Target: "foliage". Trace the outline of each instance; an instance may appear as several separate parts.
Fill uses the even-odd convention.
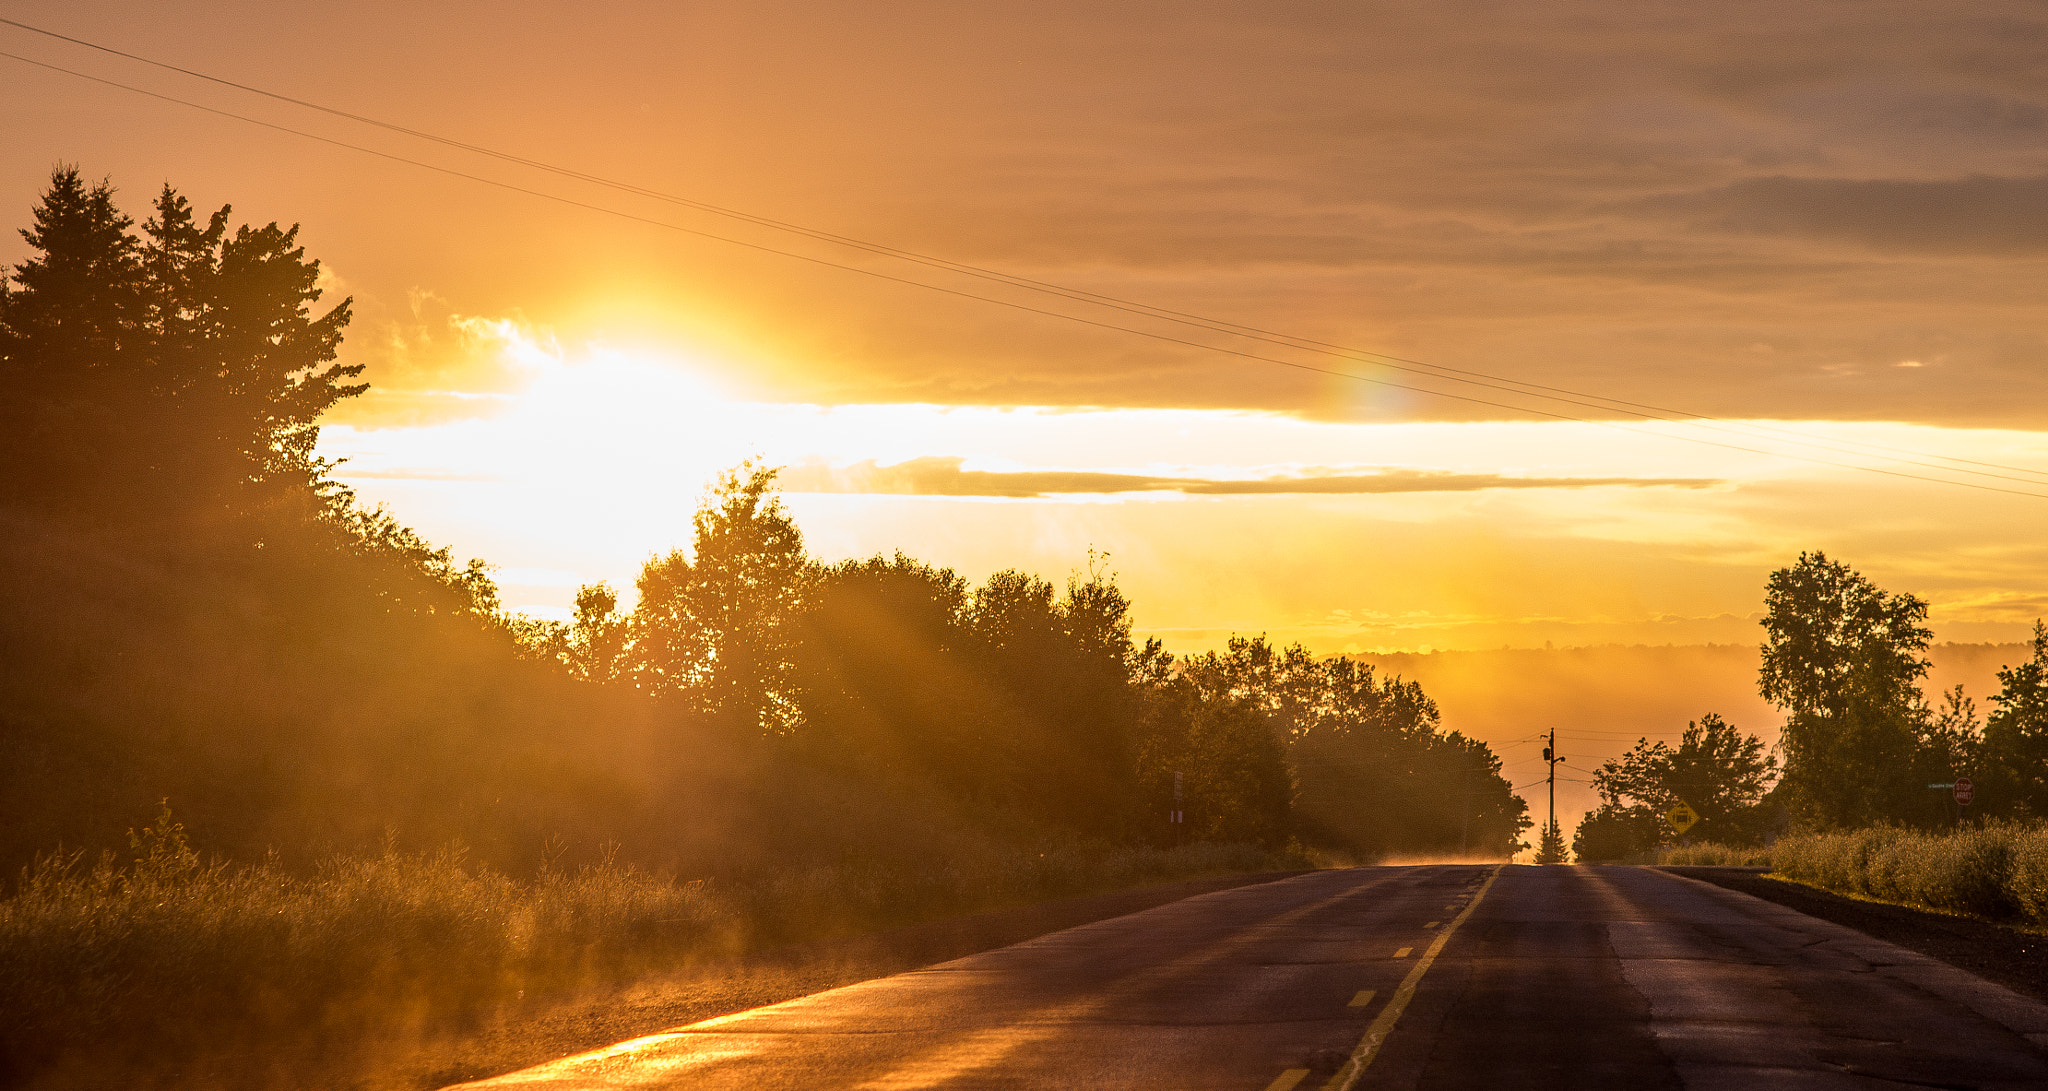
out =
[[[1271,731],[1281,740],[1295,786],[1293,811],[1298,835],[1308,843],[1367,859],[1394,854],[1463,854],[1500,859],[1520,849],[1519,834],[1530,825],[1524,803],[1501,776],[1499,759],[1483,744],[1440,729],[1438,709],[1416,683],[1377,676],[1371,666],[1343,657],[1317,660],[1298,644],[1277,651],[1262,638],[1233,638],[1223,652],[1191,657],[1180,665],[1181,674],[1206,703],[1245,701],[1268,718]],[[1155,673],[1168,664],[1156,648],[1141,656],[1145,669]]]
[[[2048,818],[2048,626],[2036,620],[2030,660],[1998,671],[2001,691],[1990,699],[1996,706],[1983,726],[1981,746],[1981,781],[1978,812],[2028,818]]]
[[[1545,821],[1534,860],[1535,864],[1560,864],[1568,861],[1563,835],[1555,819]]]
[[[425,1037],[451,1034],[534,999],[579,988],[619,986],[646,975],[778,944],[1030,900],[1209,874],[1265,870],[1301,864],[1247,845],[1203,844],[1166,849],[1051,842],[1028,851],[970,837],[940,835],[917,863],[859,862],[770,869],[732,880],[684,881],[608,859],[519,880],[471,862],[461,850],[328,858],[306,872],[265,864],[153,870],[143,862],[123,871],[108,856],[87,867],[78,852],[45,856],[0,905],[0,1048],[0,1066],[12,1087],[39,1075],[49,1084],[134,1087],[139,1074],[212,1071],[191,1085],[285,1087],[372,1085]],[[270,1066],[221,1063],[239,1054],[270,1058]]]
[[[1994,823],[1981,827],[1936,833],[1889,826],[1781,837],[1771,851],[1776,873],[1818,886],[1852,894],[1999,919],[2022,915],[2036,924],[2048,924],[2048,826]]]
[[[200,867],[197,853],[191,848],[183,823],[174,820],[167,797],[161,801],[161,810],[155,823],[139,832],[131,829],[128,835],[129,848],[138,854],[133,861],[135,881],[147,885],[174,884],[195,872]]]
[[[1909,594],[1888,594],[1849,567],[1816,551],[1771,574],[1767,589],[1759,692],[1788,714],[1782,737],[1785,792],[1797,818],[1820,829],[1865,824],[1882,819],[1898,820],[1919,811],[1923,803],[1916,759],[1927,711],[1917,685],[1929,667],[1924,652],[1932,633],[1924,625],[1927,603]]]
[[[1420,686],[1254,639],[1184,661],[1131,637],[1131,604],[1098,554],[1060,586],[1024,571],[999,571],[979,586],[900,554],[825,566],[810,557],[764,466],[744,462],[715,481],[696,514],[691,547],[649,560],[629,610],[605,584],[582,588],[566,625],[505,616],[487,565],[433,545],[381,508],[365,510],[313,454],[320,413],[362,388],[336,359],[348,304],[315,315],[319,274],[289,229],[229,229],[226,209],[200,220],[168,189],[138,237],[101,187],[60,170],[28,236],[34,251],[0,291],[0,526],[0,861],[14,867],[61,843],[104,854],[47,857],[0,910],[0,1009],[57,1019],[0,1029],[10,1050],[129,1038],[136,1058],[185,1056],[210,1025],[285,1036],[307,1049],[501,1001],[508,988],[630,973],[707,949],[1217,867],[1272,866],[1300,840],[1355,858],[1398,852],[1510,853],[1528,821],[1487,746],[1446,731]],[[413,843],[466,842],[467,854],[415,858],[389,848],[394,830]],[[1174,770],[1187,786],[1188,830],[1163,822]],[[173,996],[190,1020],[158,1019]],[[194,839],[223,854],[202,864]]]
[[[1765,754],[1761,739],[1741,734],[1717,714],[1709,712],[1686,727],[1676,748],[1642,738],[1628,753],[1603,763],[1592,779],[1602,803],[1582,820],[1574,840],[1574,853],[1580,861],[1627,859],[1665,842],[1673,835],[1664,816],[1681,800],[1694,809],[1700,819],[1686,834],[1687,839],[1753,842],[1761,839],[1769,815],[1762,802],[1775,774],[1775,759]]]
[[[678,550],[647,563],[638,581],[640,604],[634,615],[637,678],[649,692],[684,695],[696,708],[775,735],[794,732],[803,718],[795,693],[793,650],[801,608],[815,574],[800,533],[771,490],[776,470],[746,462],[722,475],[695,516],[693,548],[689,556]]]
[[[83,524],[149,526],[255,512],[259,500],[319,486],[327,467],[313,456],[319,415],[366,388],[351,382],[363,367],[333,363],[351,310],[348,300],[315,317],[320,269],[297,242],[297,226],[227,229],[227,206],[199,227],[186,200],[166,185],[139,238],[105,183],[88,187],[75,168],[59,168],[23,236],[34,252],[14,269],[0,320],[0,447],[11,470],[0,482],[0,501]]]
[[[1769,866],[1771,862],[1771,850],[1761,845],[1734,845],[1707,841],[1661,851],[1655,861],[1660,864],[1680,866],[1713,866],[1730,867]]]

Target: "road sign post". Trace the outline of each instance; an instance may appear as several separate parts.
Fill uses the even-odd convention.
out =
[[[1958,807],[1958,827],[1964,826],[1964,810],[1974,799],[1974,784],[1970,778],[1958,777],[1954,783],[1952,789],[1953,797]]]
[[[1699,816],[1688,804],[1680,800],[1664,815],[1677,834],[1681,837],[1694,825],[1699,821]]]

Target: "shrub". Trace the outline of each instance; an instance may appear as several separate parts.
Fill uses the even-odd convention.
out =
[[[2008,918],[2021,913],[2048,924],[2048,827],[2026,827],[2002,824],[1958,831],[1928,832],[1886,827],[1781,837],[1770,856],[1777,873],[1824,888],[1880,899],[1993,918]]]
[[[462,850],[330,859],[309,873],[294,874],[272,864],[187,866],[164,818],[157,842],[138,837],[138,864],[124,870],[107,854],[88,867],[77,853],[44,857],[0,909],[0,1057],[0,1085],[132,1086],[134,1074],[193,1068],[233,1052],[269,1058],[277,1071],[257,1084],[297,1087],[319,1082],[294,1064],[316,1063],[344,1084],[394,1042],[413,1042],[492,1013],[528,994],[606,986],[775,943],[902,923],[1025,900],[1198,875],[1300,865],[1249,845],[1195,844],[1166,849],[1071,842],[1034,851],[956,845],[922,865],[856,862],[751,875],[728,881],[682,881],[606,860],[571,872],[547,869],[528,882],[466,863]]]

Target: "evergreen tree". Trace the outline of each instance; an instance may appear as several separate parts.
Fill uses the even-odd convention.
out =
[[[1568,861],[1564,840],[1558,824],[1555,820],[1549,820],[1544,824],[1534,862],[1538,864],[1560,864]]]
[[[78,522],[155,528],[169,516],[214,523],[223,513],[245,515],[290,496],[330,511],[337,501],[308,500],[325,486],[323,465],[314,454],[319,416],[340,400],[361,393],[360,366],[333,364],[351,311],[348,300],[315,317],[320,266],[296,243],[297,229],[242,227],[229,237],[225,206],[199,227],[186,200],[165,186],[140,237],[114,203],[110,185],[86,186],[75,168],[61,168],[34,213],[35,225],[21,233],[34,252],[12,272],[0,320],[0,447],[16,471],[0,479],[0,501]]]

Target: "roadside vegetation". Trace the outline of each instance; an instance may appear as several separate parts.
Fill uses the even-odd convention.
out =
[[[0,1033],[8,1086],[144,1086],[158,1081],[213,1086],[377,1086],[393,1060],[440,1039],[574,995],[724,962],[778,946],[1016,903],[1191,876],[1268,869],[1287,861],[1256,846],[1201,843],[1169,848],[1075,843],[1029,854],[983,839],[939,845],[946,867],[862,865],[767,871],[726,880],[682,880],[613,861],[540,872],[523,880],[467,861],[459,850],[333,857],[310,869],[200,862],[167,811],[140,838],[142,854],[123,864],[71,854],[46,858],[0,906],[0,1009],[12,1013]]]
[[[1889,827],[1800,835],[1781,839],[1772,847],[1770,860],[1777,874],[1838,892],[2000,920],[2021,920],[2048,927],[2048,826],[1995,823],[1981,828],[1936,832]]]
[[[2048,814],[2048,626],[2037,620],[2029,660],[2002,668],[1987,718],[1959,685],[1931,700],[1920,686],[1928,671],[1927,603],[1908,593],[1887,593],[1847,565],[1815,551],[1771,575],[1766,590],[1759,692],[1785,712],[1785,724],[1775,754],[1711,712],[1687,727],[1677,748],[1644,740],[1594,773],[1601,804],[1580,823],[1573,850],[1584,861],[1676,860],[1689,841],[1701,843],[1693,854],[1768,855],[1790,873],[1786,860],[1831,860],[1824,885],[1845,891],[1920,890],[1901,899],[1929,905],[1991,904],[1975,893],[1941,893],[1944,883],[1897,878],[1940,873],[1934,857],[1979,859],[1986,845],[2027,844]],[[1841,868],[1894,858],[1867,847],[1881,844],[1919,864],[1883,863],[1885,871],[1852,880]],[[1681,801],[1700,819],[1682,838],[1665,817]],[[1966,806],[1956,803],[1953,787],[1962,778],[1973,782],[1973,798]]]
[[[19,875],[0,906],[0,1084],[47,1082],[87,1058],[104,1086],[108,1063],[320,1040],[331,1055],[462,1019],[524,993],[597,985],[736,951],[1037,898],[1197,874],[1409,854],[1509,855],[1529,821],[1487,746],[1442,729],[1435,704],[1414,683],[1249,636],[1193,657],[1132,639],[1132,606],[1099,553],[1059,584],[1016,569],[971,582],[904,553],[827,564],[812,556],[776,493],[773,467],[737,465],[697,497],[692,541],[649,559],[630,597],[604,584],[581,588],[571,623],[541,623],[505,611],[484,560],[459,561],[383,510],[365,510],[315,454],[321,414],[364,390],[360,366],[338,362],[351,304],[321,305],[320,266],[278,225],[230,228],[230,209],[202,215],[167,185],[138,229],[105,186],[63,168],[34,212],[29,255],[0,286],[0,684],[0,875]]]

